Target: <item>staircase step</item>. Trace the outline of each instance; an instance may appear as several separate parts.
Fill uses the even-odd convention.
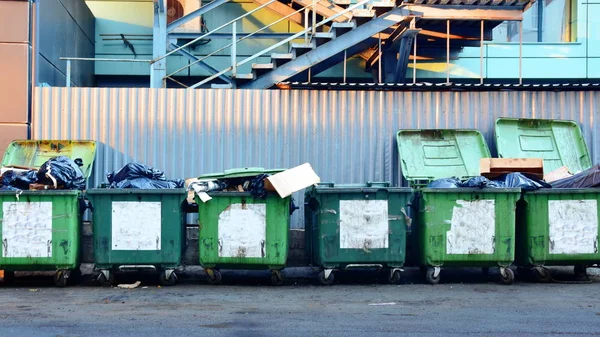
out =
[[[307,44],[305,43],[291,43],[291,53],[296,57],[297,57],[308,52],[312,50],[316,47],[314,42],[312,41]]]
[[[211,88],[214,89],[230,89],[234,87],[230,84],[211,84]]]
[[[335,38],[335,33],[333,32],[317,32],[313,37],[314,40],[317,46],[319,46],[330,41]]]
[[[354,21],[355,19],[357,23],[356,24],[361,25],[366,22],[372,20],[375,16],[376,15],[375,10],[367,9],[356,9],[352,11]]]
[[[331,31],[336,33],[336,37],[338,37],[348,32],[357,27],[357,25],[355,21],[352,21],[348,22],[336,22],[332,24]]]
[[[236,80],[236,84],[239,85],[240,85],[251,82],[252,81],[256,78],[255,77],[253,73],[239,73],[232,77],[233,78]]]
[[[379,2],[374,2],[371,7],[371,9],[375,11],[377,17],[391,10],[396,7],[396,6],[395,2],[385,1],[377,1]]]
[[[274,67],[278,67],[290,61],[294,58],[292,53],[288,53],[284,54],[280,53],[273,53],[274,54],[271,54],[272,63],[276,66]]]
[[[253,65],[252,63],[252,71],[253,73],[255,78],[257,78],[270,71],[274,69],[275,67],[273,63],[265,63],[267,64],[262,63],[258,64],[254,63]]]
[[[341,7],[345,9],[349,7],[351,4],[351,0],[333,0],[333,4],[337,6]]]

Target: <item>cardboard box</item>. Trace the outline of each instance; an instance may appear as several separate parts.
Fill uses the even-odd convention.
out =
[[[543,166],[543,159],[539,158],[482,158],[480,161],[480,174],[487,178],[492,179],[505,174],[516,172],[532,175],[542,180],[544,175]]]
[[[272,191],[276,191],[282,199],[289,196],[293,193],[304,189],[320,182],[320,179],[314,171],[309,163],[304,164],[268,177],[265,180],[265,189]]]
[[[566,166],[563,166],[545,175],[544,176],[544,181],[548,182],[549,183],[563,179],[571,177],[573,175]]]

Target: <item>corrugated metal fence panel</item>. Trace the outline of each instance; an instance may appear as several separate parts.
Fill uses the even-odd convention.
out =
[[[595,164],[600,162],[600,147],[597,134],[600,130],[600,92],[587,91],[552,92],[501,91],[491,92],[455,92],[321,91],[152,89],[137,88],[121,89],[93,88],[36,88],[32,137],[36,139],[91,139],[100,142],[91,184],[96,185],[105,181],[105,174],[133,160],[163,169],[170,178],[185,178],[237,167],[256,166],[268,168],[285,168],[310,162],[323,180],[339,183],[358,183],[368,181],[389,181],[401,185],[395,138],[396,130],[411,128],[476,128],[483,132],[493,153],[495,147],[493,124],[498,117],[569,119],[577,121],[581,126]],[[293,217],[293,227],[302,227],[301,211]],[[304,200],[297,194],[299,204]]]

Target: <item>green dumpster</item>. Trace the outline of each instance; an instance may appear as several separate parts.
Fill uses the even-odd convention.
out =
[[[521,267],[519,271],[531,273],[539,282],[549,282],[552,278],[551,272],[545,266],[574,265],[575,274],[579,277],[585,277],[587,266],[600,262],[600,253],[598,249],[600,202],[600,188],[589,189],[542,189],[535,191],[525,191],[518,210],[516,263]],[[570,171],[575,173],[590,168],[592,164],[588,150],[580,128],[575,122],[564,120],[550,120],[499,118],[496,123],[496,133],[498,154],[502,157],[519,158],[544,158],[544,172],[549,173],[563,166],[568,167]]]
[[[481,267],[485,269],[499,266],[502,283],[511,284],[514,280],[514,274],[509,267],[514,260],[515,238],[515,208],[520,195],[520,189],[478,188],[421,188],[433,180],[452,177],[463,178],[479,176],[480,158],[490,157],[489,150],[481,134],[475,130],[400,130],[397,135],[398,146],[403,175],[413,187],[421,187],[418,191],[418,223],[415,227],[418,259],[427,282],[434,284],[439,283],[441,267]]]
[[[357,268],[376,268],[386,270],[389,274],[388,279],[389,283],[399,283],[400,273],[405,261],[406,253],[406,233],[411,224],[410,212],[411,188],[393,188],[387,183],[373,183],[349,185],[338,185],[331,183],[322,183],[307,190],[305,194],[305,235],[307,242],[306,246],[312,259],[312,264],[321,267],[318,277],[321,284],[328,285],[334,282],[334,270]]]
[[[186,196],[186,189],[108,189],[100,188],[87,190],[86,195],[92,205],[95,267],[100,270],[98,282],[106,286],[114,283],[114,274],[118,272],[141,271],[158,272],[160,284],[167,286],[174,285],[178,279],[174,271],[180,265],[183,243],[184,212],[182,210],[182,203]]]
[[[68,279],[75,279],[79,272],[80,232],[83,209],[81,207],[81,192],[77,190],[47,190],[43,191],[0,191],[0,239],[2,246],[0,253],[0,269],[5,270],[5,282],[14,279],[14,271],[56,271],[53,282],[58,286],[66,286]],[[82,171],[87,178],[91,174],[97,144],[92,141],[34,140],[21,140],[12,142],[4,153],[2,167],[6,169],[17,168],[38,168],[45,162],[54,157],[65,156],[75,159],[83,159]]]
[[[199,257],[200,263],[206,270],[209,284],[220,284],[222,279],[219,269],[271,270],[271,284],[276,285],[282,285],[284,276],[280,273],[287,263],[290,216],[291,197],[281,198],[276,192],[269,192],[265,198],[254,198],[250,192],[233,192],[213,191],[208,193],[213,199],[203,203],[196,195],[196,201],[198,205],[199,227]],[[274,174],[284,170],[265,170],[261,168],[244,168],[225,171],[224,173],[203,175],[199,179],[216,180],[241,179],[246,178],[250,179],[261,174]]]

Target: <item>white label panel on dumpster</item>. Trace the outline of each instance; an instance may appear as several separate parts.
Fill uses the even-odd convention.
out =
[[[4,202],[2,206],[3,207],[2,232],[2,251],[3,257],[22,258],[45,258],[52,257],[52,202]]]
[[[495,200],[476,200],[472,201],[464,200],[456,200],[457,206],[454,206],[450,223],[451,227],[447,233],[446,254],[493,254],[495,250],[495,239],[494,241],[496,227],[495,218]]]
[[[389,247],[389,231],[388,200],[340,200],[340,249],[377,249]]]
[[[232,204],[219,215],[218,230],[219,257],[257,258],[261,258],[265,256],[266,232],[266,204]]]
[[[141,250],[145,251],[152,250],[161,250],[161,231],[162,227],[161,208],[161,202],[112,202],[112,250],[122,251],[125,250]]]
[[[598,223],[597,200],[549,200],[548,205],[549,229],[549,250],[550,254],[593,254],[598,252]]]

